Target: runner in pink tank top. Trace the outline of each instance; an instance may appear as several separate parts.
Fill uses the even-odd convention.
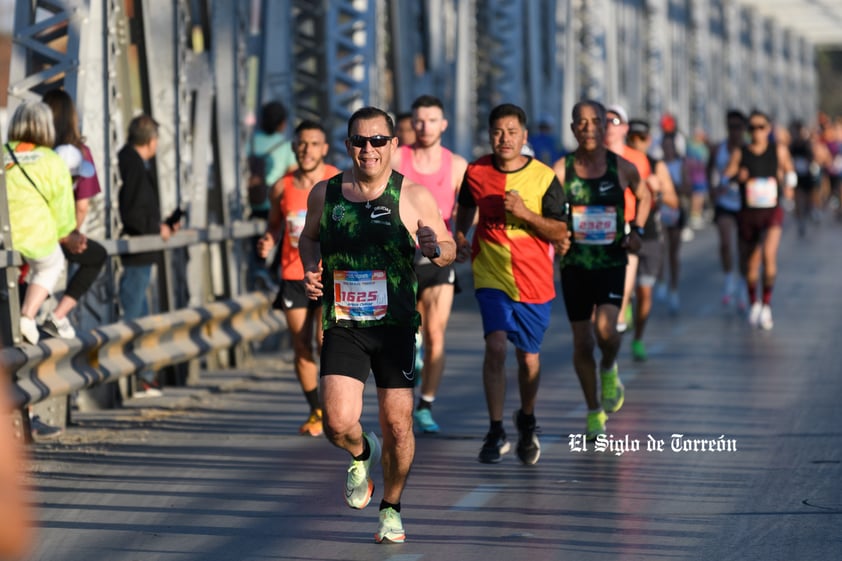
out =
[[[400,154],[400,167],[396,170],[409,179],[427,187],[432,193],[442,213],[444,220],[450,230],[452,226],[451,221],[455,204],[455,191],[452,178],[453,154],[448,148],[441,147],[441,164],[437,171],[430,173],[424,173],[417,170],[414,165],[413,158],[414,146],[403,146],[399,148]]]
[[[412,123],[417,138],[412,145],[401,147],[392,157],[392,167],[409,179],[428,188],[435,198],[447,227],[451,230],[458,190],[467,167],[467,161],[442,146],[441,139],[447,125],[441,101],[433,96],[424,95],[416,99],[412,106]],[[415,425],[421,432],[434,433],[439,432],[439,425],[433,420],[431,409],[444,369],[444,347],[445,333],[455,291],[456,281],[455,269],[452,265],[440,268],[418,254],[415,267],[418,283],[418,309],[422,318],[423,364],[419,369],[421,373],[421,395],[414,416]]]

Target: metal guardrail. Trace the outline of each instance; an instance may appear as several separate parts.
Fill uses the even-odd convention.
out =
[[[156,235],[135,236],[104,240],[93,238],[105,248],[108,255],[112,256],[151,251],[162,251],[206,243],[215,243],[240,239],[255,235],[261,235],[265,232],[266,223],[263,219],[252,221],[238,221],[227,227],[219,225],[211,225],[204,229],[185,228],[178,231],[168,241],[163,241],[160,236]],[[0,267],[20,266],[23,262],[17,251],[0,249]]]
[[[170,273],[172,250],[185,248],[191,249],[201,246],[220,248],[220,253],[230,255],[222,260],[222,267],[240,266],[236,259],[229,256],[235,252],[231,243],[265,233],[266,224],[264,220],[233,221],[229,226],[211,225],[204,229],[184,228],[165,241],[158,235],[151,235],[95,240],[103,246],[110,257],[143,252],[160,252],[168,257],[161,260],[158,272],[159,284],[158,293],[166,303],[162,306],[164,310],[172,310],[174,281]],[[17,276],[23,263],[20,254],[13,250],[0,249],[0,270],[4,277],[4,286],[0,291],[0,342],[9,347],[20,344],[22,340],[18,330],[19,316],[19,303],[17,289]],[[236,279],[218,280],[214,295],[208,294],[213,279],[220,279],[225,273],[219,271],[220,262],[213,264],[205,252],[188,267],[186,278],[187,289],[194,297],[192,304],[197,305],[219,296],[232,298],[243,292],[243,285]],[[92,305],[101,307],[96,315],[102,321],[114,321],[118,319],[109,307],[114,288],[113,284],[105,289],[106,299]],[[102,283],[104,277],[100,276],[96,283]],[[188,301],[181,301],[180,306],[188,305]],[[114,272],[109,267],[106,272]],[[182,262],[183,267],[189,266]]]
[[[254,292],[234,299],[214,303],[201,307],[184,309],[169,313],[147,316],[131,322],[119,322],[101,327],[68,340],[58,338],[45,340],[37,345],[28,345],[0,350],[0,368],[17,373],[12,392],[15,404],[21,407],[32,405],[50,398],[65,396],[73,392],[117,380],[145,368],[156,369],[185,362],[216,351],[233,348],[240,343],[259,340],[286,327],[283,315],[272,308],[269,294]]]

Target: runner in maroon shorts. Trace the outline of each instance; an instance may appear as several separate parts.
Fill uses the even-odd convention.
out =
[[[770,141],[771,122],[767,115],[755,109],[749,117],[749,129],[752,140],[746,145],[733,151],[728,165],[724,172],[725,177],[735,177],[740,185],[742,208],[737,214],[739,251],[741,272],[746,281],[750,306],[749,319],[750,325],[767,330],[772,329],[773,325],[770,303],[777,271],[777,254],[782,230],[783,212],[780,201],[782,195],[791,200],[797,179],[788,147]],[[759,278],[761,261],[763,265],[762,300],[758,300],[756,288]]]

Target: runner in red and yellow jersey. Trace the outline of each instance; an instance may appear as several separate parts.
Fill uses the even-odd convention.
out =
[[[552,244],[567,239],[567,226],[564,220],[564,193],[551,168],[535,159],[521,154],[527,139],[526,116],[522,109],[512,104],[503,104],[493,109],[489,118],[490,141],[493,153],[477,160],[468,166],[459,195],[456,223],[457,260],[464,261],[471,255],[476,297],[480,307],[486,344],[483,371],[483,380],[490,421],[490,429],[479,454],[479,462],[496,463],[511,448],[502,425],[506,382],[505,363],[508,338],[516,347],[521,407],[515,414],[515,424],[519,433],[517,455],[524,464],[536,464],[540,455],[534,411],[539,383],[540,361],[539,353],[544,334],[549,324],[551,301],[554,297]],[[479,219],[471,245],[466,237],[478,209]]]

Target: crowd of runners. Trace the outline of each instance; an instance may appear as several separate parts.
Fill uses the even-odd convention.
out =
[[[840,219],[839,188],[842,175],[842,125],[822,116],[815,132],[798,123],[781,128],[764,111],[730,111],[724,116],[728,137],[711,143],[701,129],[684,135],[675,116],[666,114],[655,124],[629,114],[623,106],[585,99],[572,107],[569,126],[577,145],[566,154],[544,116],[533,147],[526,112],[512,104],[497,105],[488,116],[490,152],[470,162],[441,145],[448,123],[441,100],[424,94],[396,121],[384,110],[367,106],[350,117],[345,146],[352,165],[343,172],[326,165],[326,132],[316,123],[302,122],[290,144],[297,163],[272,188],[268,230],[257,246],[263,258],[278,244],[281,252],[281,284],[276,305],[286,313],[294,343],[295,367],[310,413],[300,432],[326,438],[351,456],[344,493],[348,507],[363,509],[373,497],[372,469],[382,464],[384,485],[376,542],[404,542],[400,499],[413,461],[415,433],[441,432],[432,410],[445,374],[446,330],[455,293],[472,290],[480,309],[485,349],[481,378],[490,422],[476,459],[492,465],[513,449],[521,464],[534,465],[542,454],[535,417],[541,369],[540,352],[553,304],[563,301],[573,336],[573,365],[587,408],[582,430],[589,441],[605,435],[608,416],[620,410],[626,397],[616,358],[625,332],[634,361],[649,360],[643,335],[652,309],[661,299],[671,314],[680,314],[681,247],[705,228],[716,228],[722,277],[721,307],[744,317],[748,328],[773,329],[772,298],[777,270],[777,252],[785,216],[791,209],[800,236],[808,240],[810,226],[828,214]],[[510,413],[517,437],[511,443],[505,428],[506,357],[510,342],[515,350],[520,408]],[[360,422],[364,385],[372,373],[377,387],[380,432],[364,429]],[[454,262],[471,263],[473,282],[457,278]]]

